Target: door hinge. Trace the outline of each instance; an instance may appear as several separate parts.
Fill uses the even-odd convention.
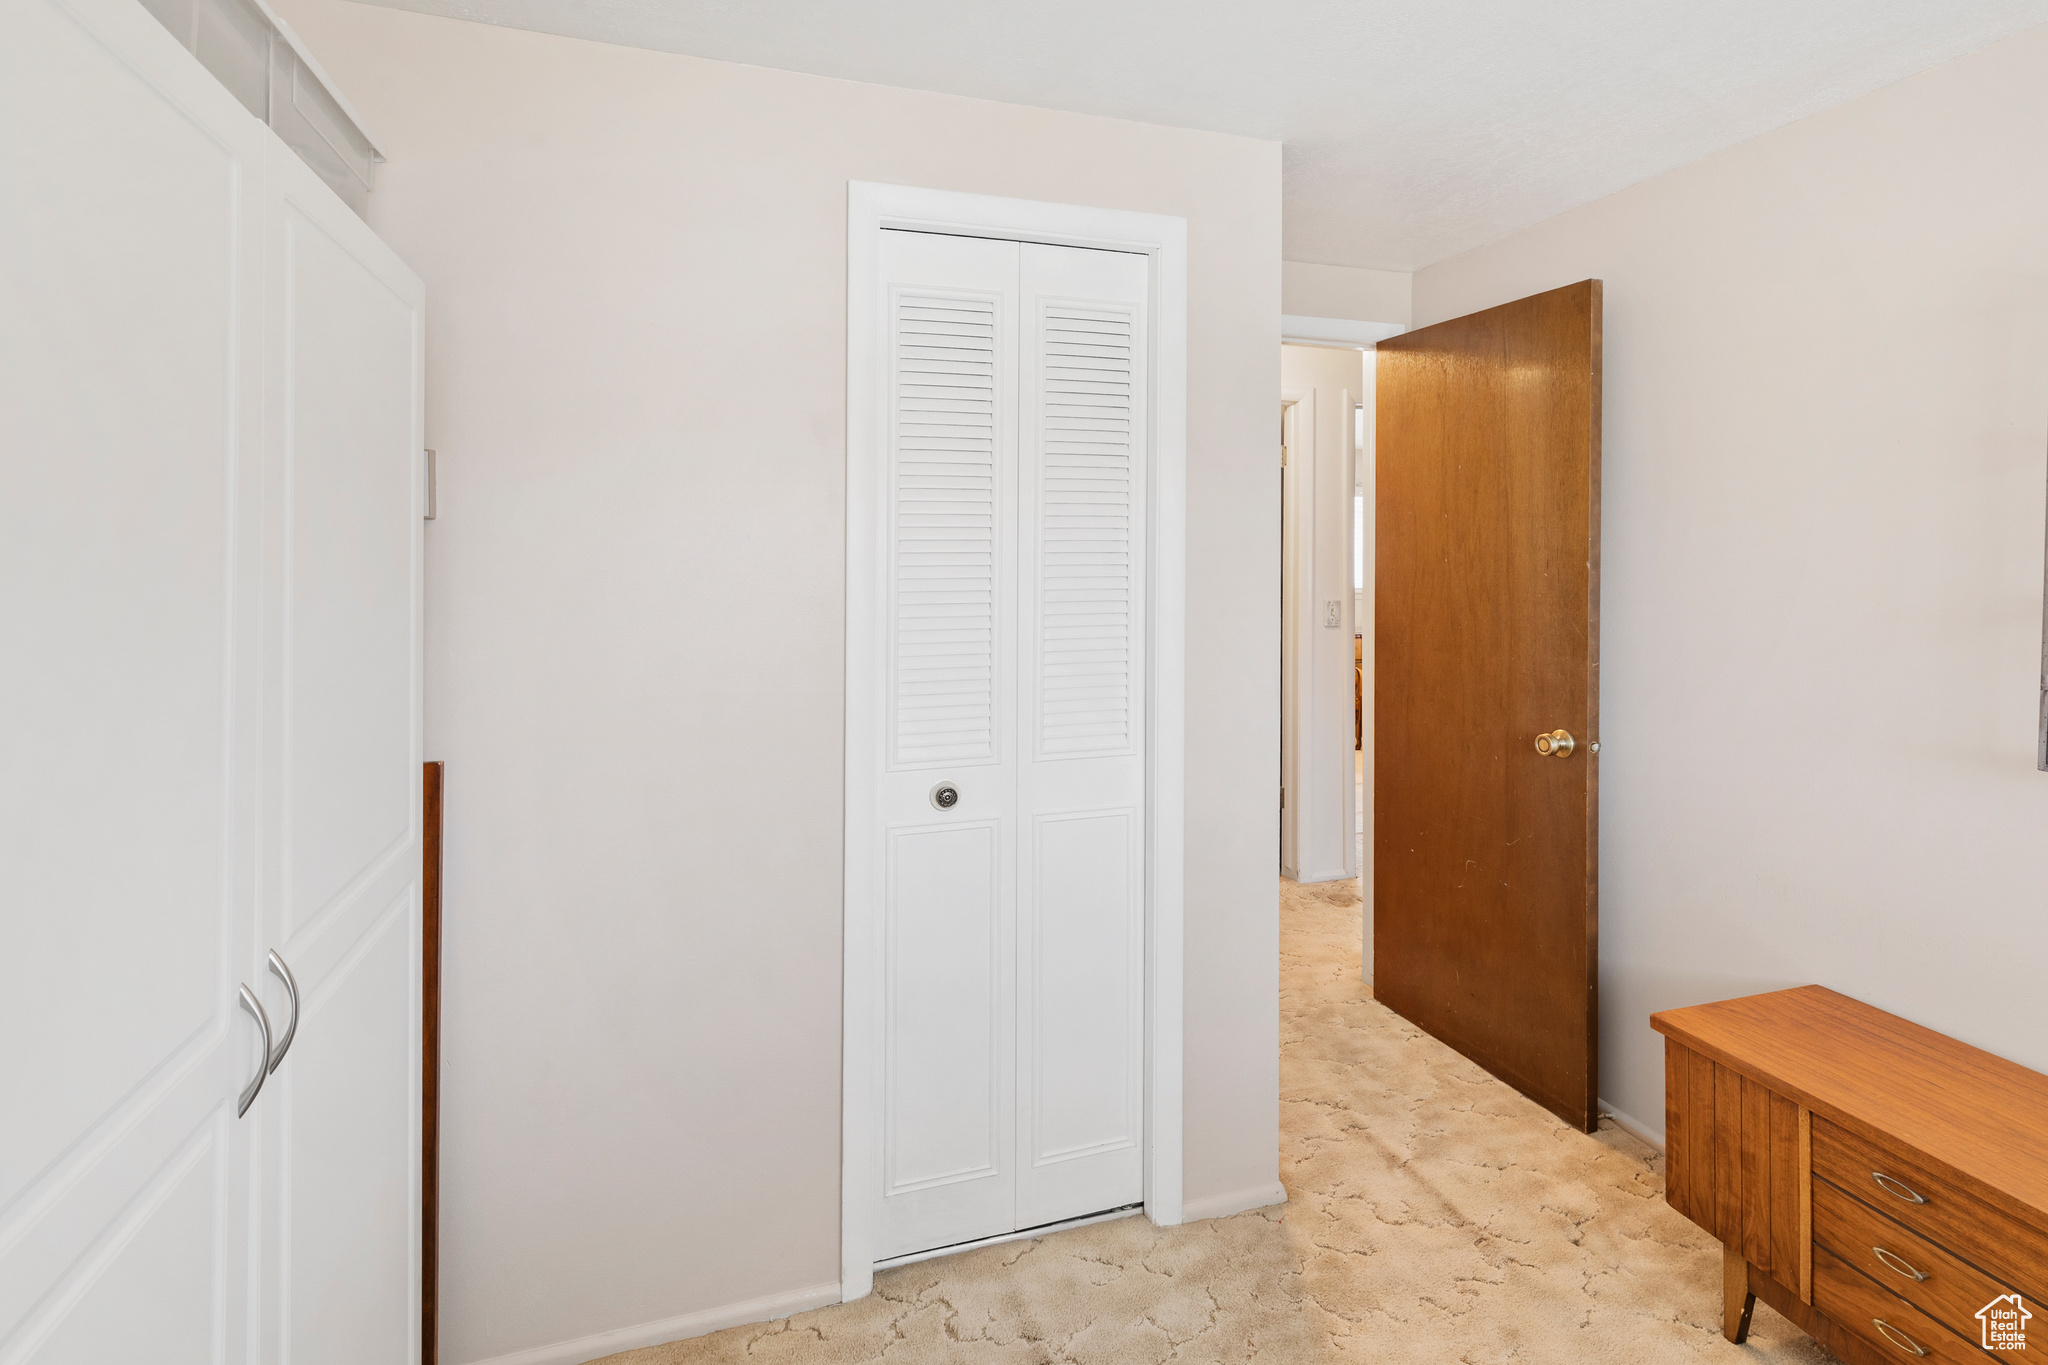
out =
[[[1283,786],[1280,790],[1280,798],[1279,805],[1281,810],[1286,809],[1286,790]]]
[[[437,519],[437,462],[436,451],[427,448],[424,452],[425,459],[423,468],[425,484],[423,520]]]

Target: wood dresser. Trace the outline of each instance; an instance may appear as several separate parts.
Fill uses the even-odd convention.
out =
[[[1724,1244],[1724,1333],[1741,1343],[1759,1296],[1851,1365],[1901,1361],[1970,1362],[2048,1358],[2048,1246],[2048,1077],[1816,985],[1658,1013],[1650,1023],[1666,1040],[1667,1200]],[[2026,1314],[2034,1315],[2033,1349],[1983,1349],[1988,1325],[2027,1330]]]

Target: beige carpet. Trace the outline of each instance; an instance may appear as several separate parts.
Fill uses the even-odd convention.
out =
[[[1375,1003],[1359,979],[1357,884],[1282,885],[1281,1174],[1291,1198],[1284,1206],[1163,1230],[1137,1217],[882,1272],[868,1299],[608,1358],[609,1365],[722,1365],[741,1362],[1134,1365],[1261,1360],[1275,1362],[1819,1362],[1829,1357],[1761,1303],[1748,1347],[1733,1347],[1719,1336],[1719,1245],[1664,1205],[1658,1154],[1619,1129],[1580,1135]]]

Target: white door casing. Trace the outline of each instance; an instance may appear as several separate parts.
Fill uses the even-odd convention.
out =
[[[1301,816],[1308,801],[1301,775],[1299,732],[1304,718],[1312,714],[1313,669],[1304,663],[1300,641],[1313,626],[1312,536],[1304,535],[1300,528],[1313,525],[1313,466],[1315,390],[1283,389],[1281,397],[1281,544],[1279,668],[1281,705],[1279,718],[1280,741],[1279,801],[1280,876],[1299,881]]]
[[[865,1294],[877,1259],[1134,1202],[1161,1222],[1178,1222],[1184,221],[856,183],[850,190],[846,1093],[842,1292]],[[931,789],[944,780],[960,790],[957,806],[934,809]]]
[[[417,1360],[419,588],[420,284],[360,221],[140,6],[128,0],[5,0],[0,14],[0,433],[10,495],[0,501],[0,694],[15,717],[0,770],[0,1161],[0,1362]],[[266,956],[277,947],[297,973],[300,1001],[292,1043],[241,1118],[237,1094],[265,1066],[247,982],[282,1048],[294,1012]],[[355,875],[365,835],[383,840],[364,875]]]
[[[1281,402],[1292,435],[1284,496],[1283,572],[1288,584],[1282,616],[1282,768],[1286,799],[1282,822],[1282,874],[1301,883],[1336,880],[1357,875],[1354,745],[1354,637],[1356,597],[1351,581],[1355,465],[1353,402],[1359,390],[1360,354],[1357,350],[1315,346],[1283,346]]]

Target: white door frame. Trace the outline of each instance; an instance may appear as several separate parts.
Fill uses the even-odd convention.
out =
[[[1343,702],[1352,700],[1352,638],[1357,595],[1351,584],[1355,467],[1353,406],[1358,389],[1356,381],[1339,386],[1320,383],[1280,390],[1286,464],[1283,484],[1281,681],[1281,875],[1298,883],[1320,883],[1358,876],[1353,726]],[[1334,624],[1323,613],[1334,603],[1340,612]],[[1323,348],[1355,355],[1357,349]]]
[[[1314,569],[1316,393],[1314,389],[1282,389],[1281,406],[1283,433],[1281,558],[1282,562],[1280,762],[1280,876],[1301,881],[1299,844],[1303,813],[1311,807],[1313,794],[1302,775],[1302,756],[1310,747],[1304,728],[1313,733],[1315,677],[1312,658],[1304,660],[1304,644],[1313,645],[1315,584]]]
[[[877,785],[883,766],[879,680],[886,604],[877,592],[873,559],[887,532],[887,411],[879,396],[887,356],[877,309],[880,231],[889,228],[1132,252],[1150,257],[1149,489],[1151,526],[1147,621],[1145,1170],[1143,1207],[1154,1224],[1178,1224],[1182,1218],[1182,1054],[1185,552],[1186,226],[1183,218],[855,181],[848,185],[847,573],[841,1291],[848,1301],[871,1291],[881,1183],[882,909],[874,892],[879,839]]]

